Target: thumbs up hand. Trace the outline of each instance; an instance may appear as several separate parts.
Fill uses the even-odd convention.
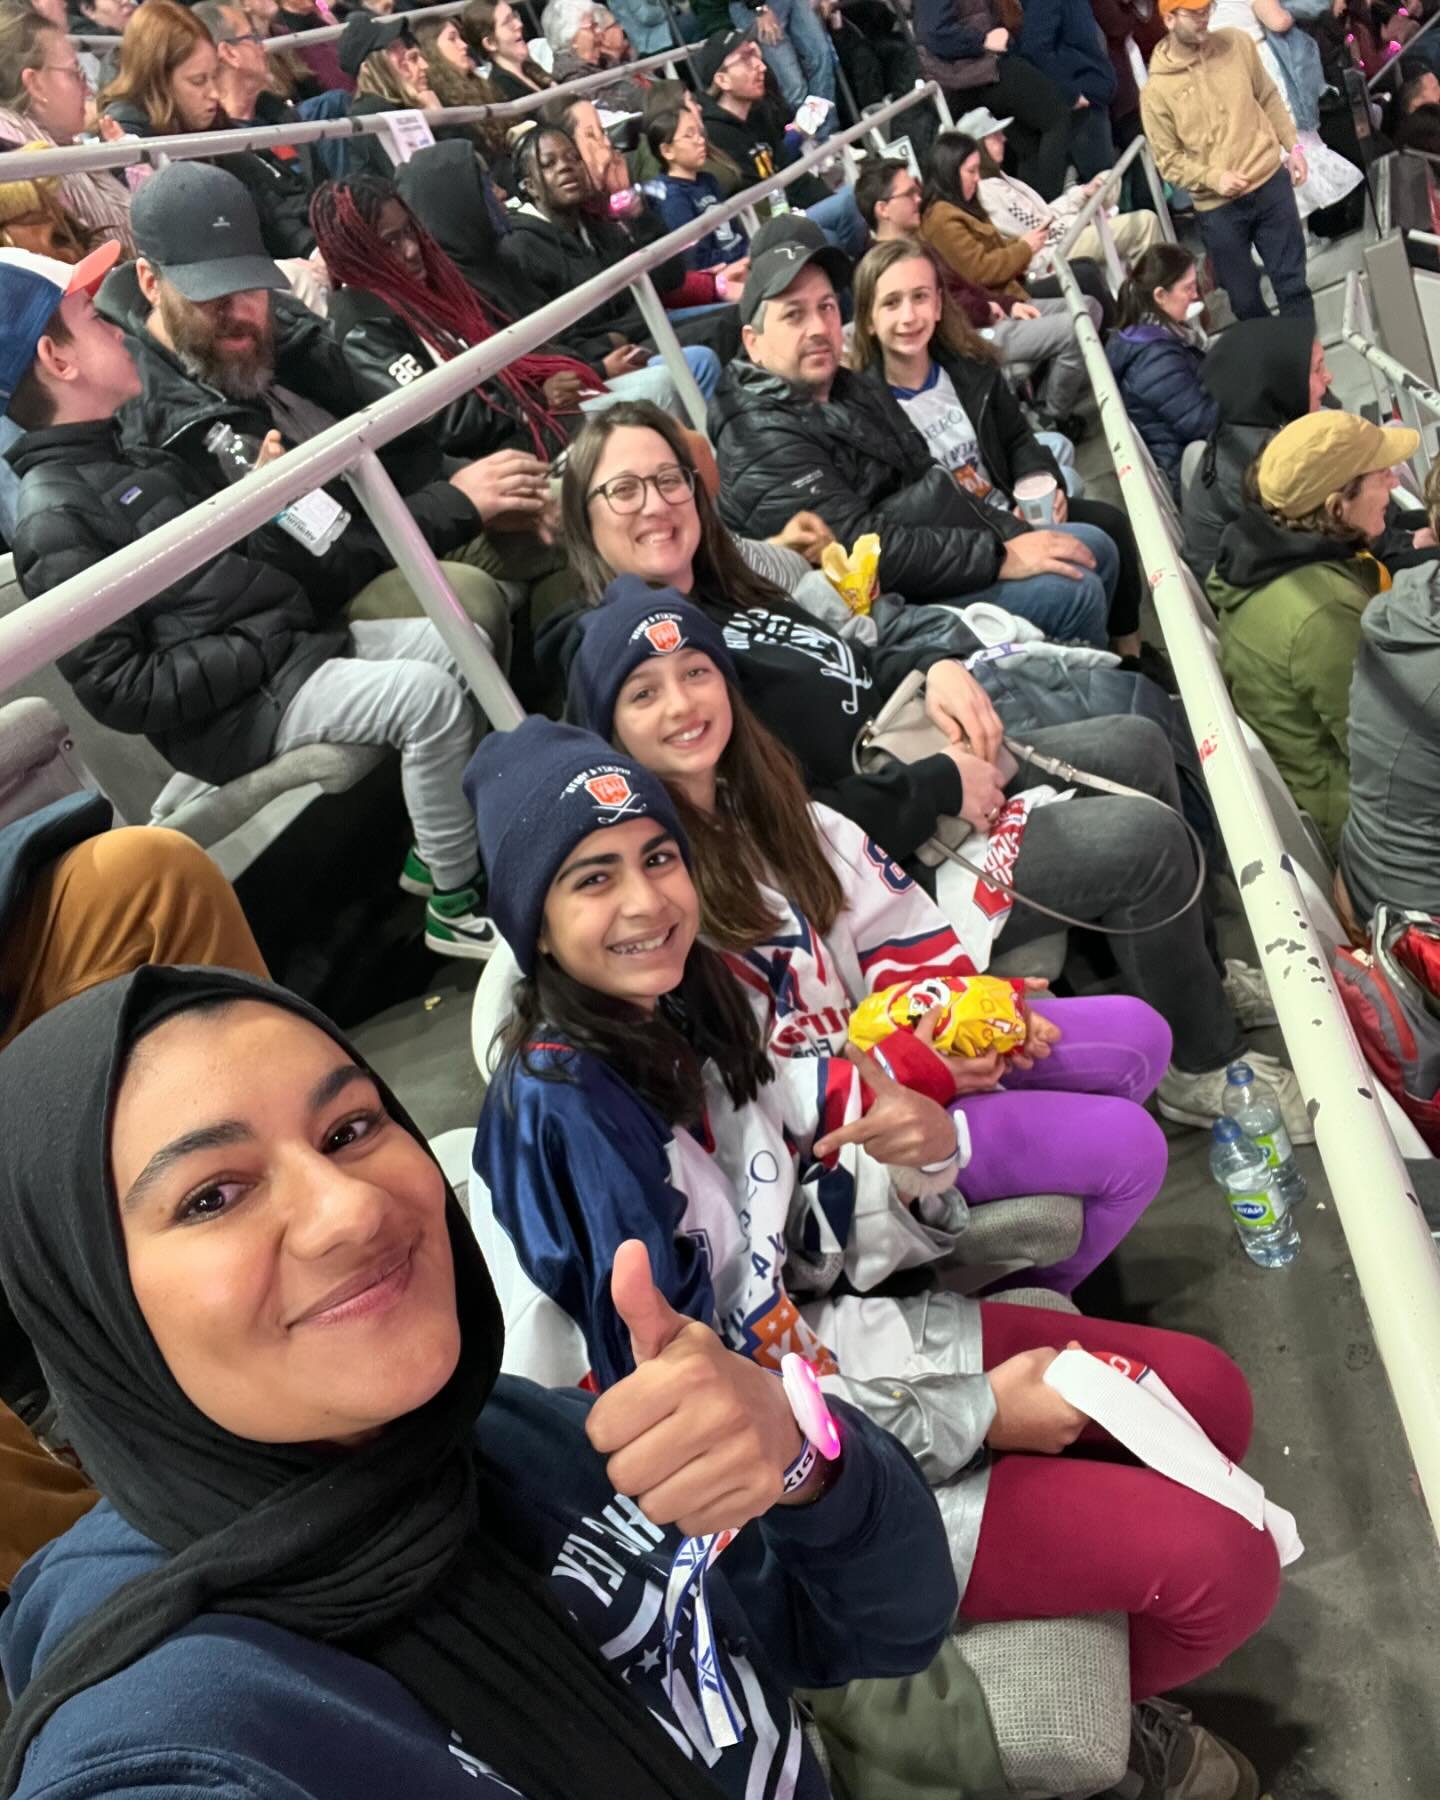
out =
[[[713,1330],[676,1312],[654,1285],[646,1247],[631,1239],[618,1249],[612,1271],[612,1300],[629,1332],[637,1370],[607,1391],[589,1411],[586,1428],[592,1447],[607,1459],[607,1473],[616,1491],[635,1498],[648,1518],[692,1536],[741,1526],[781,1500],[783,1474],[801,1452],[801,1438],[779,1379],[759,1365],[727,1348]]]

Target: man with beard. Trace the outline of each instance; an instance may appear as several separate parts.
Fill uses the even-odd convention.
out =
[[[282,274],[265,251],[257,213],[244,183],[221,169],[197,161],[172,163],[146,180],[131,214],[139,261],[114,270],[99,295],[98,309],[126,332],[141,378],[142,396],[119,417],[125,447],[161,447],[182,455],[212,492],[224,487],[229,473],[205,442],[217,423],[262,442],[265,457],[311,438],[360,406],[343,356],[322,322],[288,294]],[[538,583],[564,569],[564,557],[535,534],[550,505],[549,472],[528,441],[463,466],[444,458],[424,431],[411,433],[385,459],[424,537],[446,564],[458,597],[503,657],[508,646],[509,611],[499,579]],[[342,487],[334,494],[353,516],[334,544],[319,557],[283,532],[275,531],[270,556],[306,588],[344,595],[353,619],[417,615],[420,609],[373,527]]]

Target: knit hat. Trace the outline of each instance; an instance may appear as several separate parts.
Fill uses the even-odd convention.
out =
[[[735,666],[720,627],[673,589],[654,589],[634,575],[617,577],[606,589],[600,605],[585,617],[583,635],[570,670],[568,712],[581,726],[608,740],[612,734],[616,703],[623,684],[636,667],[650,659],[689,650],[703,651],[732,685],[737,682]]]
[[[1381,427],[1360,417],[1333,409],[1322,409],[1295,420],[1278,432],[1262,453],[1258,469],[1259,494],[1266,505],[1287,518],[1298,519],[1312,512],[1354,478],[1401,464],[1414,455],[1421,439],[1412,429]]]
[[[532,973],[548,889],[568,854],[593,831],[650,817],[674,838],[688,867],[691,852],[670,796],[659,779],[592,733],[533,714],[512,731],[492,733],[480,743],[463,776],[463,789],[476,815],[481,854],[489,879],[488,910],[525,974]]]

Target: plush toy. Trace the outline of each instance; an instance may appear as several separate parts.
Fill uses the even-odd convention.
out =
[[[927,1014],[936,1013],[933,1048],[944,1054],[977,1057],[994,1050],[1006,1055],[1024,1046],[1028,1029],[1020,997],[1011,981],[979,975],[962,977],[927,977],[914,982],[892,986],[867,997],[852,1013],[847,1030],[850,1040],[863,1050],[869,1050],[897,1031],[911,1031]]]

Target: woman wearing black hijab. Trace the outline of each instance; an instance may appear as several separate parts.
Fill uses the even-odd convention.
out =
[[[826,1785],[802,1740],[787,1688],[918,1671],[934,1656],[956,1609],[943,1529],[917,1470],[893,1441],[846,1410],[841,1458],[782,1501],[780,1474],[802,1443],[778,1382],[663,1306],[633,1245],[616,1258],[616,1295],[647,1358],[598,1402],[498,1375],[504,1335],[493,1289],[462,1212],[407,1115],[322,1016],[278,988],[224,971],[145,968],[75,999],[35,1023],[0,1059],[0,1279],[44,1366],[66,1435],[106,1499],[22,1571],[0,1628],[0,1655],[15,1707],[0,1747],[0,1794],[61,1800],[206,1795],[208,1800],[500,1800],[671,1800],[780,1791],[818,1800]],[[702,1606],[682,1609],[667,1635],[665,1589],[680,1535],[765,1515],[727,1548],[705,1584],[718,1655],[695,1657]],[[738,1743],[714,1747],[698,1667],[714,1670],[733,1708]]]

